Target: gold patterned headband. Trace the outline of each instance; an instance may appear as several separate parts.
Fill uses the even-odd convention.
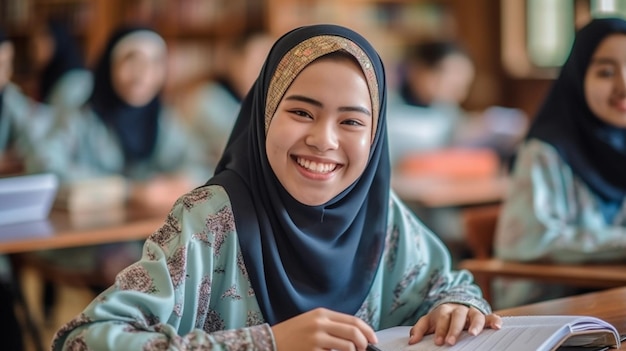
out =
[[[290,85],[299,73],[309,64],[316,59],[330,53],[341,50],[345,50],[357,59],[366,78],[371,98],[373,118],[372,141],[375,134],[378,122],[379,103],[378,84],[373,66],[369,58],[361,48],[353,42],[343,37],[328,35],[323,35],[310,38],[302,42],[290,50],[280,61],[270,82],[265,112],[265,132],[267,133],[271,120],[281,99]]]

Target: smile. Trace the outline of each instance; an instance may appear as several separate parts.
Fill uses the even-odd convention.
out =
[[[335,163],[324,163],[312,161],[305,159],[301,157],[297,157],[296,162],[301,166],[311,172],[318,173],[329,173],[335,170],[339,166]]]

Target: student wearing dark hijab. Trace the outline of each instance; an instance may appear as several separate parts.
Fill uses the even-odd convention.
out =
[[[626,260],[626,21],[618,18],[593,19],[578,32],[570,54],[542,107],[535,118],[524,143],[520,148],[512,174],[512,181],[497,229],[496,254],[501,258],[520,261],[547,260],[558,262],[589,262]]]
[[[37,103],[25,95],[18,86],[11,81],[13,71],[14,47],[11,41],[0,29],[0,174],[14,174],[33,171],[31,169],[30,160],[34,160],[34,141],[43,136],[50,129],[53,115],[52,110],[43,105]]]
[[[43,102],[58,107],[72,108],[80,106],[85,103],[91,94],[93,87],[93,77],[90,71],[86,69],[81,51],[66,25],[59,21],[51,21],[35,29],[31,42],[31,47],[34,64],[40,75],[38,99]]]
[[[409,343],[419,342],[424,334],[436,333],[437,344],[453,344],[464,327],[477,334],[485,327],[498,327],[502,320],[491,312],[468,271],[451,271],[449,254],[439,240],[391,192],[386,126],[386,86],[382,62],[372,46],[361,36],[345,28],[331,25],[316,25],[292,30],[275,43],[254,86],[245,99],[215,176],[204,186],[187,193],[175,203],[163,226],[146,241],[142,259],[119,273],[114,284],[56,334],[52,350],[81,348],[113,350],[123,345],[127,349],[298,350],[365,350],[367,343],[376,343],[374,330],[399,325],[414,325]]]

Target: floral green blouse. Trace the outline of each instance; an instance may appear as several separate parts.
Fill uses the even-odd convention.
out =
[[[200,349],[221,350],[275,350],[273,335],[269,325],[265,321],[256,299],[239,246],[233,214],[227,193],[221,186],[205,186],[189,192],[176,202],[161,228],[149,237],[144,246],[142,259],[124,270],[117,276],[116,283],[93,301],[82,313],[59,330],[53,342],[52,350],[118,350],[122,348],[136,350]],[[389,223],[384,253],[369,294],[356,315],[378,330],[397,325],[411,325],[436,306],[450,302],[471,305],[486,313],[490,313],[490,306],[482,299],[480,291],[467,271],[451,271],[449,253],[442,243],[393,194],[390,198]]]
[[[511,184],[498,224],[495,249],[496,255],[504,259],[524,261],[547,259],[559,262],[613,261],[626,259],[626,199],[623,200],[611,222],[607,222],[600,209],[600,199],[572,170],[560,157],[558,153],[550,144],[537,140],[530,140],[523,145],[519,151]]]

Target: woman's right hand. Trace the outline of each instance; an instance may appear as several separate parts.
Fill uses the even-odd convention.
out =
[[[272,327],[277,351],[287,351],[291,350],[312,351],[332,350],[343,351],[365,351],[368,343],[376,344],[377,340],[374,330],[362,320],[356,317],[322,308],[318,308],[282,322]]]

